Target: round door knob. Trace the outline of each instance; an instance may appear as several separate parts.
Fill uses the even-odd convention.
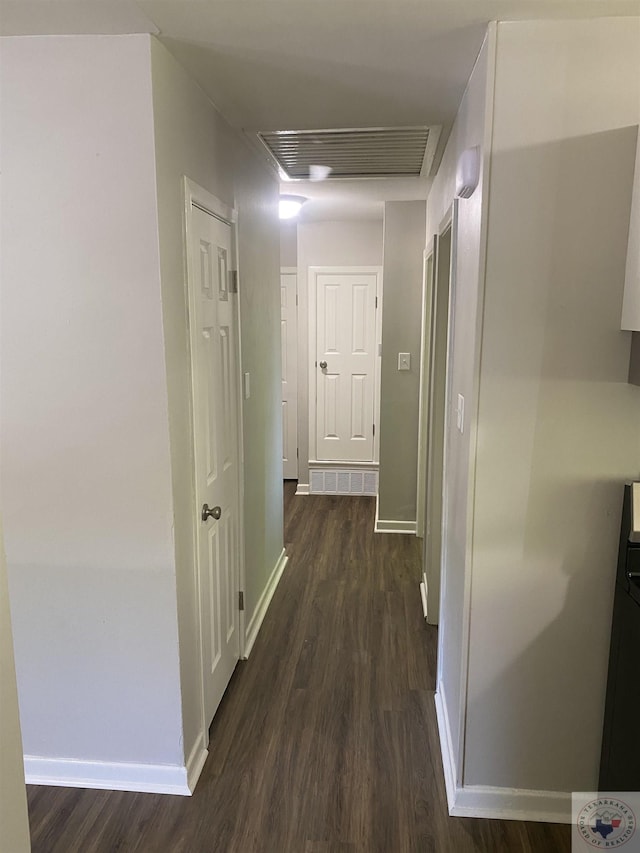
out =
[[[209,508],[208,504],[204,503],[201,516],[203,521],[206,521],[210,517],[216,520],[220,519],[222,512],[221,507],[217,506],[213,508]]]
[[[320,361],[319,365],[321,369],[326,369],[327,367],[327,362],[325,361]]]

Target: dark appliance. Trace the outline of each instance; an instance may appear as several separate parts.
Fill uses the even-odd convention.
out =
[[[636,736],[636,726],[640,724],[640,482],[625,486],[619,551],[616,577],[609,662],[599,781],[599,791],[640,792],[640,738]]]

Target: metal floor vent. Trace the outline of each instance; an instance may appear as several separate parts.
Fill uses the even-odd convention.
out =
[[[258,137],[286,177],[290,179],[306,179],[314,177],[314,166],[321,176],[335,179],[418,177],[428,175],[432,165],[441,127],[425,127],[413,127],[259,132]]]
[[[320,469],[310,469],[310,493],[316,495],[328,494],[337,495],[366,495],[373,496],[378,493],[378,470]]]

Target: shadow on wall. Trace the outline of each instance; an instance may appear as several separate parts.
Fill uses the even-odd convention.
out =
[[[476,745],[466,750],[466,784],[487,784],[499,787],[555,791],[594,790],[597,786],[607,667],[609,630],[612,608],[617,545],[592,528],[582,536],[578,534],[558,552],[532,550],[513,571],[520,575],[513,584],[508,577],[495,585],[492,603],[517,620],[519,637],[507,636],[503,619],[497,617],[490,642],[503,649],[485,669],[491,674],[482,692],[468,703],[469,743]],[[622,501],[623,487],[618,483],[602,483],[589,487],[567,488],[562,500],[556,493],[557,504],[566,499],[579,509],[597,515],[604,502],[611,507]],[[606,510],[610,531],[618,529],[621,511]],[[596,555],[601,567],[599,575],[587,572]],[[554,524],[554,508],[551,500],[547,511],[551,528]],[[483,778],[474,769],[480,767],[485,768]]]
[[[619,331],[636,137],[635,127],[494,155],[492,167],[477,478],[469,692],[464,774],[465,784],[554,791],[589,790],[597,786],[614,582],[624,481],[636,475],[640,464],[640,390],[626,384],[631,335]]]

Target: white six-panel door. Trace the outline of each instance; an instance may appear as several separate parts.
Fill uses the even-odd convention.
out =
[[[283,429],[283,479],[298,479],[297,403],[297,302],[296,298],[297,286],[297,276],[295,272],[283,271],[281,275],[281,335],[282,357],[282,407]]]
[[[237,403],[238,397],[236,360],[237,334],[237,296],[229,292],[228,275],[231,253],[231,229],[229,225],[193,206],[191,214],[189,285],[191,355],[192,361],[198,563],[203,672],[205,729],[209,726],[238,660],[240,639],[238,597],[239,583],[239,463]]]
[[[374,458],[374,417],[376,397],[376,309],[379,274],[378,270],[353,268],[334,271],[312,270],[312,295],[315,299],[315,351],[311,367],[311,391],[315,390],[316,410],[315,417],[316,459],[324,461],[372,462]]]

